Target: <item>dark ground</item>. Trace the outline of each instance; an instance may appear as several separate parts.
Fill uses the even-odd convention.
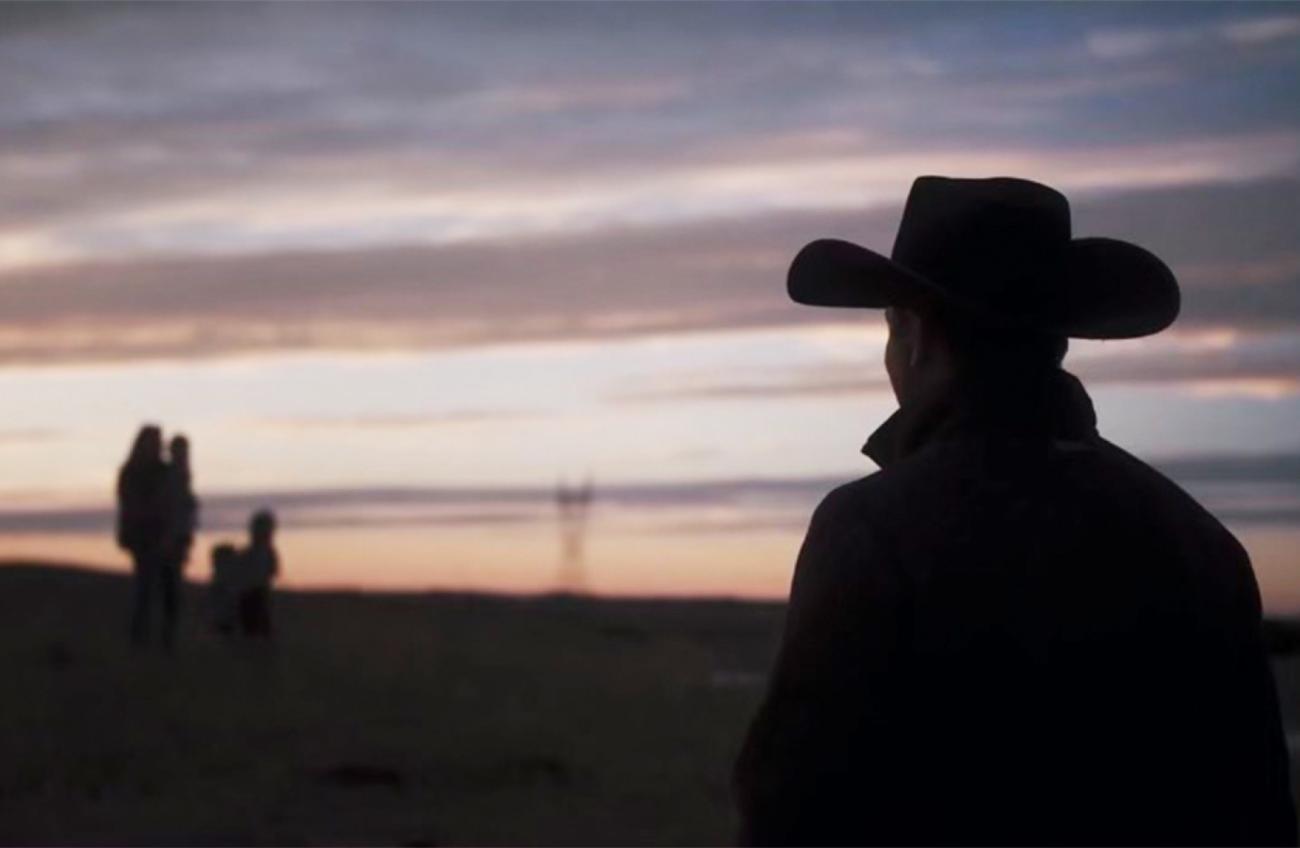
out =
[[[85,571],[3,566],[0,576],[0,842],[8,844],[695,844],[724,842],[733,830],[727,772],[760,693],[758,673],[767,666],[779,621],[780,606],[723,602],[634,602],[422,594],[285,593],[275,600],[279,640],[273,653],[235,649],[203,631],[204,597],[195,586],[185,596],[187,618],[176,655],[131,655],[125,642],[127,580]]]
[[[124,641],[127,580],[80,570],[0,566],[0,842],[9,844],[710,844],[728,841],[734,824],[726,778],[775,646],[782,607],[738,602],[523,599],[462,595],[283,594],[276,601],[279,641],[273,653],[223,644],[205,632],[203,595],[188,589],[185,626],[176,656],[130,654]],[[1300,728],[1300,656],[1277,663],[1289,727]]]

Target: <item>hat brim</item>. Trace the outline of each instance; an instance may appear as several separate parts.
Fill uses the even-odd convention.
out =
[[[793,259],[786,282],[791,299],[801,304],[832,307],[881,309],[893,306],[945,305],[967,312],[974,319],[991,324],[1054,333],[1077,338],[1102,339],[1136,338],[1159,332],[1176,320],[1180,306],[1179,290],[1173,273],[1158,257],[1137,245],[1110,238],[1072,239],[1063,257],[1049,310],[1002,311],[951,292],[943,286],[868,248],[840,239],[819,239],[805,246]]]

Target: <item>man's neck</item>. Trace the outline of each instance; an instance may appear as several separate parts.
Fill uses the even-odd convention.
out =
[[[1091,400],[1077,379],[1060,369],[1031,373],[986,375],[966,371],[959,377],[931,385],[924,391],[909,395],[905,403],[872,434],[862,451],[882,467],[907,457],[931,442],[960,436],[1057,437],[1080,438],[1095,435],[1096,419]]]

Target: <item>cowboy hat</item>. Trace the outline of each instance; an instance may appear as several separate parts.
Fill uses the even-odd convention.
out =
[[[1134,338],[1155,333],[1170,325],[1179,313],[1180,296],[1175,276],[1159,258],[1139,246],[1111,238],[1072,238],[1068,200],[1058,191],[1033,181],[1011,178],[969,179],[923,176],[913,182],[890,258],[845,240],[821,239],[806,245],[795,258],[788,273],[788,291],[794,301],[810,305],[869,308],[932,305],[955,310],[982,324],[1094,339]]]

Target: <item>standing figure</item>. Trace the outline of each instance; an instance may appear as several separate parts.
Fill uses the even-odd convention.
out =
[[[584,549],[588,514],[593,497],[593,488],[589,479],[578,488],[570,489],[566,482],[560,482],[556,492],[556,502],[559,512],[561,539],[561,560],[559,572],[559,583],[562,588],[571,591],[580,591],[585,585]]]
[[[209,601],[213,627],[220,635],[229,636],[235,632],[239,612],[240,590],[240,554],[236,546],[228,543],[218,543],[211,550],[211,578],[209,586]]]
[[[118,506],[116,536],[117,544],[131,554],[133,569],[132,605],[130,633],[134,645],[141,646],[149,642],[154,598],[159,595],[161,602],[163,644],[169,647],[173,644],[177,598],[177,585],[168,563],[167,537],[171,527],[172,510],[169,495],[169,470],[162,457],[162,432],[156,425],[145,425],[137,434],[128,457],[118,475],[116,497]]]
[[[250,543],[240,554],[238,565],[239,603],[238,602],[240,628],[243,635],[269,639],[272,634],[271,609],[271,584],[279,572],[278,556],[273,544],[273,540],[276,524],[274,513],[266,509],[256,512],[251,518],[249,527]]]
[[[178,434],[171,439],[169,445],[168,479],[169,527],[166,544],[166,555],[179,580],[190,554],[198,525],[199,503],[193,489],[188,438]]]
[[[811,305],[887,309],[884,366],[900,407],[869,437],[864,450],[881,470],[830,492],[815,512],[795,568],[780,655],[735,772],[745,842],[774,845],[1296,844],[1296,827],[1278,699],[1261,635],[1261,596],[1246,552],[1228,530],[1177,485],[1099,435],[1094,408],[1081,382],[1061,368],[1069,338],[1120,339],[1150,335],[1171,324],[1179,310],[1175,277],[1160,259],[1136,245],[1109,238],[1073,238],[1067,198],[1047,186],[1025,180],[920,178],[913,185],[890,257],[841,240],[815,240],[795,257],[786,283],[794,300]]]

